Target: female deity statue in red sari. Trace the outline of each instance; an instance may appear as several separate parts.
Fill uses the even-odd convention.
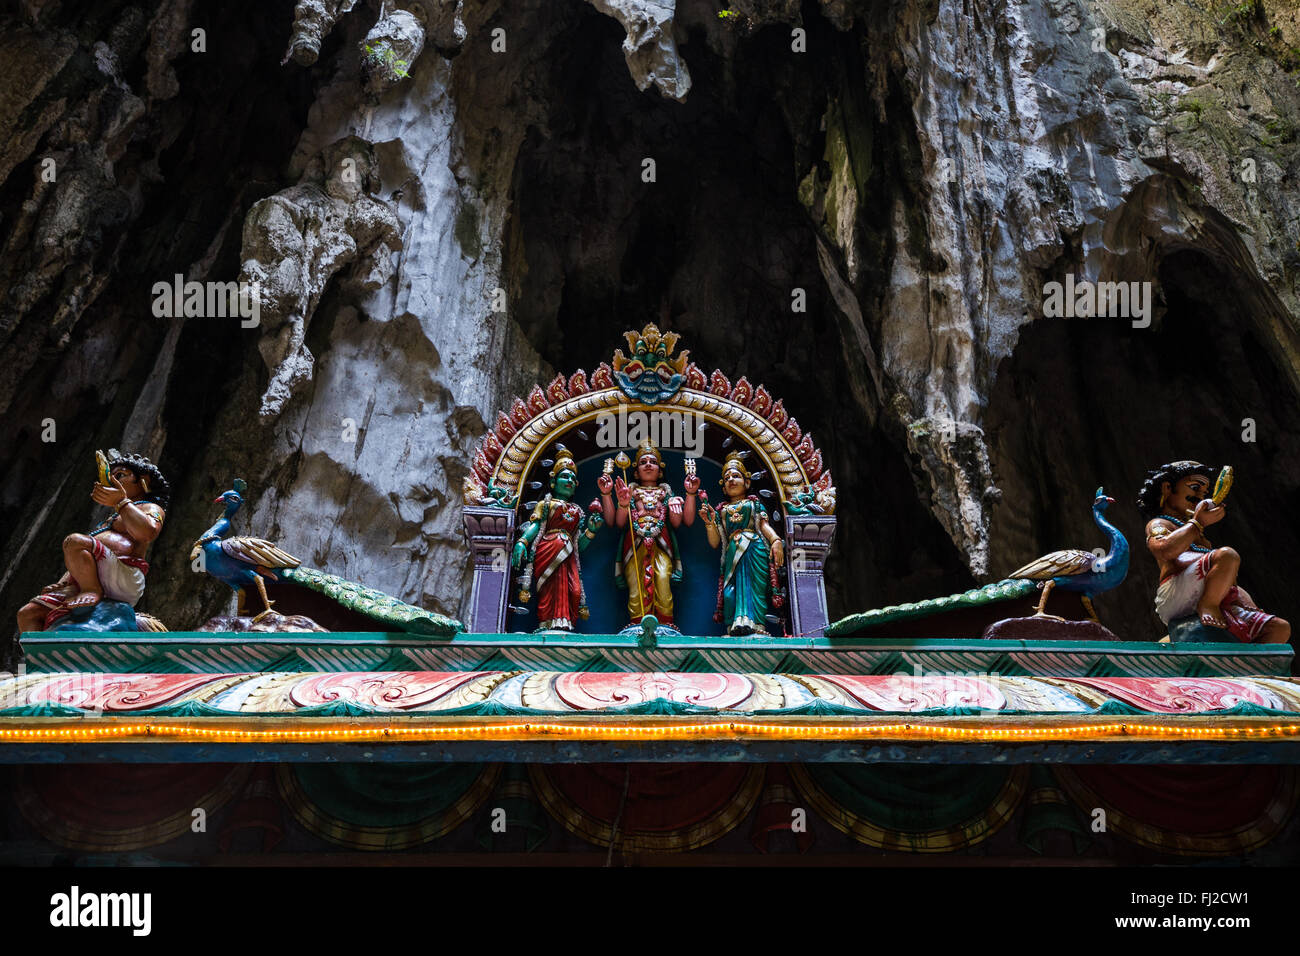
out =
[[[570,500],[577,488],[577,467],[568,450],[561,446],[550,474],[552,492],[539,502],[524,525],[512,555],[514,569],[524,568],[521,602],[528,603],[534,586],[538,596],[537,611],[540,631],[549,630],[573,631],[575,619],[586,619],[588,615],[580,574],[579,553],[587,547],[603,523],[602,516],[594,507],[590,515]]]
[[[684,484],[686,499],[675,496],[670,485],[663,481],[663,462],[657,447],[645,440],[638,448],[634,464],[636,484],[630,485],[621,478],[615,479],[607,472],[598,479],[604,522],[626,529],[616,565],[616,581],[628,589],[628,612],[631,625],[638,624],[652,613],[661,625],[674,626],[674,608],[671,584],[682,579],[682,567],[673,529],[694,523],[699,480],[689,462]],[[610,492],[617,496],[617,508]]]

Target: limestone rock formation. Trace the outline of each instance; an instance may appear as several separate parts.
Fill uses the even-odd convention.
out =
[[[256,284],[260,301],[259,318],[263,336],[258,345],[271,376],[259,412],[264,418],[280,414],[286,401],[312,377],[313,358],[305,343],[308,324],[331,278],[346,269],[345,285],[354,293],[372,292],[382,287],[393,274],[391,256],[402,244],[399,222],[389,208],[369,194],[379,186],[370,145],[352,135],[330,145],[310,166],[302,182],[254,204],[243,226],[241,281]]]
[[[389,88],[409,77],[411,68],[423,50],[425,39],[425,28],[419,17],[409,11],[398,9],[384,15],[370,30],[360,45],[366,76],[367,91],[374,97],[378,97]]]
[[[589,0],[595,9],[617,20],[627,30],[623,48],[629,71],[639,90],[645,90],[652,85],[665,95],[679,101],[684,100],[690,88],[690,76],[685,62],[678,52],[674,36],[675,0]]]
[[[291,60],[302,66],[309,66],[315,63],[320,53],[321,44],[341,16],[351,11],[357,0],[299,0],[295,7],[293,29],[282,64]]]
[[[231,633],[324,633],[328,630],[309,617],[302,615],[286,615],[272,611],[257,618],[246,616],[216,616],[193,629],[199,632]]]

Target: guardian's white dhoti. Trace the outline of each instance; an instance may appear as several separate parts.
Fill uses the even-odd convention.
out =
[[[1177,573],[1161,580],[1156,593],[1155,612],[1167,626],[1171,621],[1195,615],[1204,592],[1205,581],[1210,569],[1211,553],[1206,553]],[[1245,606],[1235,584],[1226,594],[1219,608],[1228,626],[1227,630],[1240,641],[1251,642],[1256,641],[1263,628],[1276,616],[1257,608]]]
[[[96,561],[96,568],[104,597],[110,600],[123,602],[134,608],[143,595],[145,588],[145,572],[148,566],[142,559],[128,557],[124,558],[111,551],[97,539],[93,539],[92,553]]]
[[[1209,569],[1210,553],[1205,553],[1197,560],[1188,565],[1183,571],[1164,578],[1159,584],[1155,599],[1155,611],[1164,623],[1194,614],[1204,590],[1204,581]]]

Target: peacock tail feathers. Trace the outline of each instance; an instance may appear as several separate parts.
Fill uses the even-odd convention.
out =
[[[288,567],[280,572],[280,577],[328,597],[344,607],[362,614],[394,629],[412,633],[449,637],[466,630],[465,625],[457,620],[407,604],[382,592],[322,571],[300,567]]]
[[[1038,585],[1030,580],[1004,580],[961,593],[852,614],[828,625],[824,633],[828,637],[848,636],[861,630],[887,623],[924,617],[953,610],[978,607],[1024,596],[1033,593]]]

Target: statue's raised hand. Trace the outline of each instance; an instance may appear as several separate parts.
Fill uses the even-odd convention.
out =
[[[628,506],[631,500],[631,493],[630,489],[624,480],[621,477],[614,480],[614,490],[618,501],[621,506]]]
[[[112,485],[108,486],[97,483],[93,484],[91,496],[94,501],[99,504],[114,507],[128,498],[125,489],[117,479],[109,477]]]
[[[589,512],[587,516],[586,530],[594,534],[605,524],[600,509],[600,502],[594,499],[589,506]]]
[[[693,494],[697,492],[700,486],[700,480],[697,474],[690,473],[684,479],[683,484],[684,490],[688,493]]]
[[[1225,507],[1221,504],[1216,504],[1210,499],[1203,499],[1196,507],[1191,517],[1203,526],[1210,526],[1222,520],[1225,515]]]
[[[602,495],[607,495],[612,492],[614,485],[614,480],[612,476],[608,474],[601,474],[597,479],[597,485],[598,489]]]

